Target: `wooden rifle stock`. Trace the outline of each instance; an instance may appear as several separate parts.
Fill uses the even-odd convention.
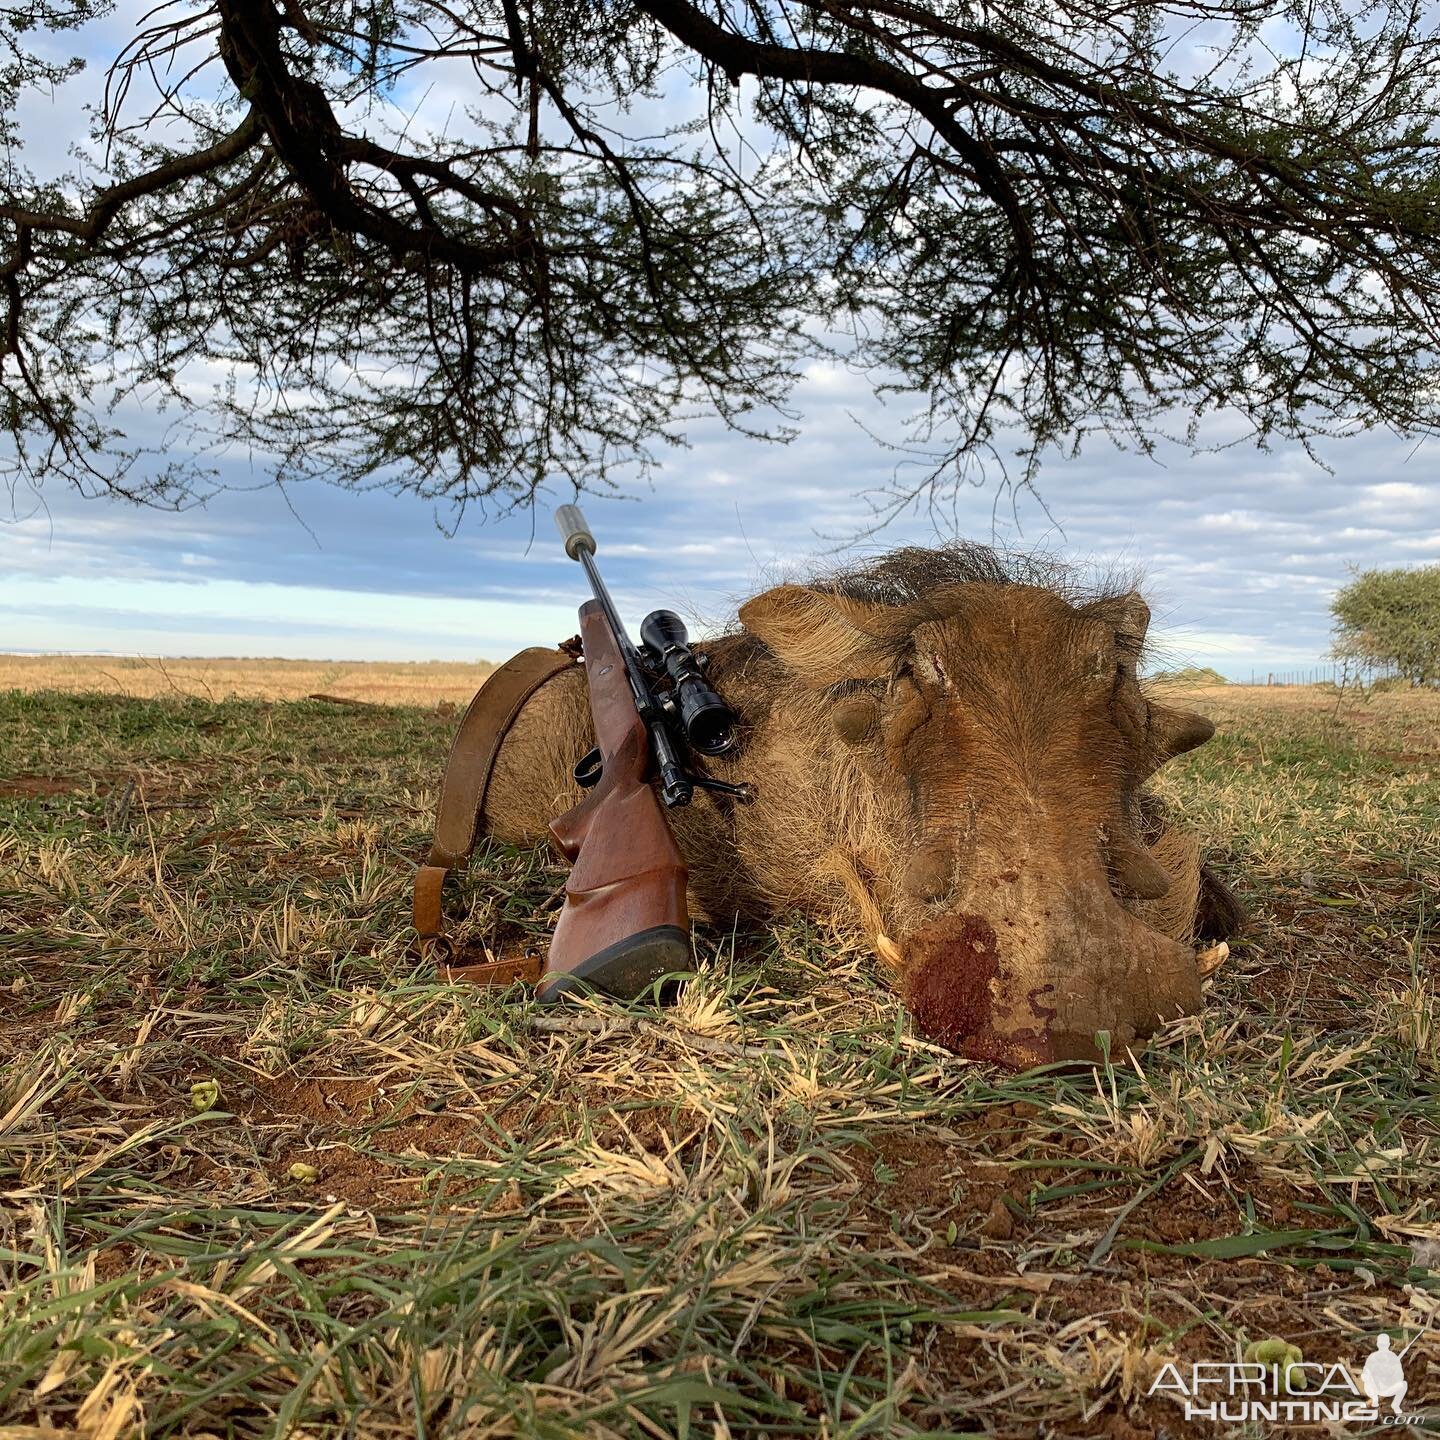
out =
[[[600,604],[592,599],[579,610],[594,733],[604,766],[601,778],[583,801],[549,825],[558,846],[572,864],[563,906],[550,947],[547,972],[538,989],[539,998],[547,1001],[584,985],[624,999],[637,996],[662,975],[691,969],[686,887],[688,875],[657,794],[650,785],[651,747],[646,723],[637,710],[621,651]]]

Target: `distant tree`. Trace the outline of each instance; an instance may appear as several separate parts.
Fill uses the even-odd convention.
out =
[[[110,0],[23,0],[0,15],[0,413],[12,475],[178,505],[214,481],[214,456],[251,454],[272,474],[405,489],[457,503],[524,504],[546,478],[598,489],[635,475],[703,413],[750,433],[784,435],[789,389],[828,337],[882,389],[915,401],[891,500],[900,506],[1003,468],[1020,438],[1023,480],[1046,447],[1076,445],[1093,430],[1144,447],[1218,409],[1242,417],[1251,439],[1309,438],[1358,423],[1431,434],[1440,412],[1440,42],[1432,9],[1409,0],[980,0],[171,0],[134,21],[110,68],[89,151],[58,181],[25,170],[20,148],[48,114],[19,102],[73,71],[55,34],[106,20]],[[176,422],[151,455],[118,431],[114,406],[139,400]],[[448,113],[411,117],[430,92],[453,96]]]
[[[1337,595],[1330,606],[1336,622],[1334,650],[1337,658],[1353,660],[1369,668],[1392,668],[1416,685],[1440,684],[1440,565],[1411,569],[1373,570],[1357,574]]]

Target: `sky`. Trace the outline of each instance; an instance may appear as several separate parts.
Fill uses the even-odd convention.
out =
[[[890,481],[896,459],[866,432],[898,434],[900,416],[876,402],[866,381],[838,364],[813,364],[793,397],[801,416],[798,438],[782,447],[731,434],[717,421],[690,426],[690,449],[667,451],[652,484],[621,499],[583,499],[610,585],[633,629],[647,610],[666,604],[701,629],[725,624],[740,600],[769,584],[900,544],[962,537],[1061,555],[1085,569],[1140,572],[1163,665],[1208,664],[1235,679],[1320,664],[1330,643],[1328,602],[1350,569],[1440,562],[1440,449],[1384,434],[1363,434],[1321,446],[1326,469],[1292,446],[1265,452],[1239,445],[1195,454],[1173,446],[1152,459],[1095,442],[1077,459],[1048,461],[1032,495],[1006,496],[993,483],[964,491],[938,531],[926,516],[903,517],[872,537],[866,495]],[[74,494],[58,485],[0,498],[0,650],[355,659],[500,659],[522,647],[572,635],[584,577],[561,551],[548,512],[574,497],[566,487],[542,496],[537,510],[487,522],[474,510],[452,529],[453,517],[413,498],[346,493],[318,483],[277,492],[260,469],[233,463],[226,477],[238,487],[189,512],[161,512]],[[68,94],[33,99],[27,119],[57,153],[84,132],[78,106],[89,80]],[[1221,419],[1203,437],[1217,448],[1230,438]],[[152,418],[136,412],[127,421],[138,433]]]

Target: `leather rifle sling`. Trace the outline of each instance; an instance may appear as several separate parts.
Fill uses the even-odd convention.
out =
[[[415,872],[412,920],[421,941],[422,954],[435,956],[438,965],[449,978],[493,985],[507,985],[518,979],[535,982],[544,966],[540,957],[458,966],[448,965],[449,943],[445,935],[442,902],[444,881],[452,869],[466,867],[476,842],[486,792],[501,744],[525,703],[548,681],[577,662],[566,650],[537,648],[521,651],[487,677],[466,711],[450,749],[440,791],[434,837],[426,863]]]

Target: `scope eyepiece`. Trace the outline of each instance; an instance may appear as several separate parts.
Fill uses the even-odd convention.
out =
[[[688,632],[680,617],[669,610],[656,610],[646,617],[641,626],[642,644],[657,667],[662,667],[672,682],[685,736],[692,748],[705,755],[721,755],[734,748],[739,738],[738,718],[728,705],[705,681],[701,667],[688,645]]]

